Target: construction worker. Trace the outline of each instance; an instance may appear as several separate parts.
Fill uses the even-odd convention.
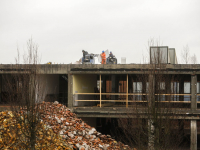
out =
[[[110,51],[109,57],[113,57],[113,53]]]
[[[85,55],[89,54],[88,53],[87,51],[83,50],[82,51],[83,55],[82,59],[82,63],[83,63],[85,59]]]
[[[106,55],[104,51],[103,50],[101,56],[102,60],[101,64],[106,64]]]

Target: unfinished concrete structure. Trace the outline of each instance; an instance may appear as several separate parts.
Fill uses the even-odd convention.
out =
[[[143,106],[147,105],[151,107],[157,103],[163,103],[162,107],[169,106],[168,114],[173,115],[173,119],[179,120],[184,119],[190,121],[191,149],[197,149],[197,122],[200,118],[199,114],[200,114],[199,106],[200,102],[200,65],[190,65],[176,64],[174,59],[169,61],[174,61],[174,64],[165,63],[161,64],[154,63],[150,64],[123,64],[113,65],[111,64],[107,65],[81,64],[50,64],[38,65],[39,67],[38,74],[42,75],[40,79],[45,88],[45,94],[44,101],[52,101],[56,100],[72,109],[76,113],[78,117],[87,118],[128,118],[131,113],[132,117],[139,115],[144,119],[147,112]],[[11,75],[23,73],[23,64],[21,68],[16,69],[15,65],[0,65],[0,91],[1,97],[0,102],[2,105],[6,104],[6,97],[9,93],[6,89],[7,83],[4,79],[7,77],[15,84],[16,80],[14,82]],[[95,126],[96,122],[94,120],[93,125]],[[149,88],[151,84],[153,88]]]
[[[73,109],[74,112],[80,117],[106,117],[110,118],[127,117],[127,110],[134,112],[135,107],[133,107],[135,103],[141,104],[144,103],[148,103],[147,88],[148,82],[140,79],[144,75],[147,77],[149,81],[156,83],[156,76],[158,72],[167,78],[171,78],[171,84],[167,83],[164,79],[160,86],[160,93],[152,93],[156,96],[162,96],[162,99],[159,100],[155,98],[155,100],[164,103],[168,103],[172,104],[171,111],[175,113],[177,119],[183,118],[191,121],[191,146],[197,147],[197,122],[200,118],[199,116],[200,112],[198,108],[200,101],[199,102],[200,94],[200,65],[181,65],[163,64],[159,66],[161,68],[155,68],[155,64],[137,64],[115,65],[94,65],[90,64],[86,65],[75,65],[71,64],[65,65],[59,65],[48,64],[44,65],[40,65],[40,69],[38,73],[41,74],[43,83],[46,88],[46,92],[45,101],[50,99],[57,100],[62,103]],[[6,76],[10,76],[10,80],[12,80],[12,75],[19,73],[23,73],[23,68],[20,70],[14,70],[15,65],[0,65],[0,88],[1,98],[0,100],[1,104],[6,103],[6,96],[9,91],[5,91],[6,83],[4,79]],[[141,108],[141,115],[144,113]],[[167,91],[164,89],[172,89]],[[163,93],[164,90],[167,93]]]

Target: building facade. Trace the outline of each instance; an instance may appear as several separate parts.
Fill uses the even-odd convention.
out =
[[[200,111],[200,65],[167,64],[154,64],[126,64],[110,65],[78,64],[68,64],[64,65],[50,64],[38,65],[37,75],[41,76],[37,79],[39,83],[43,85],[43,98],[44,101],[54,101],[56,100],[64,104],[70,108],[76,113],[78,117],[91,118],[126,118],[131,116],[133,118],[139,115],[143,118],[145,117],[151,107],[160,104],[158,108],[164,109],[168,108],[166,113],[170,114],[174,120],[187,119],[190,123],[191,149],[197,149],[197,127]],[[21,65],[16,68],[16,65],[0,65],[0,91],[1,97],[0,102],[3,107],[7,102],[7,96],[11,91],[6,90],[9,83],[21,85],[13,78],[17,74],[24,74],[25,70],[25,65]]]

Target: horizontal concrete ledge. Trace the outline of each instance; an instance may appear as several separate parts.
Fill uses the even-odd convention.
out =
[[[103,74],[107,75],[110,74],[108,75],[113,74],[113,75],[116,74],[124,75],[129,74],[127,75],[131,74],[129,75],[133,74],[137,75],[144,74],[142,75],[147,74],[148,76],[149,72],[144,72],[140,71],[139,73],[139,71],[135,72],[131,71],[127,72],[129,71],[114,71],[116,72],[112,71],[114,72],[108,71],[92,71],[94,72],[90,71],[86,72],[88,71],[81,71],[83,72],[79,71],[75,72],[76,71],[72,71],[69,73],[73,75],[78,74],[98,74],[96,75]],[[176,74],[181,75],[185,75],[198,74],[196,75],[200,74],[200,70],[199,72],[192,73],[194,72],[184,72],[186,71],[178,72],[174,71],[172,72],[162,71],[164,72],[160,72],[159,74],[163,74],[164,76],[164,74],[168,75],[166,74],[173,75],[178,75]]]
[[[150,64],[108,64],[104,65],[100,64],[87,64],[89,65],[83,64],[38,64],[37,67],[39,69],[38,73],[43,74],[66,74],[70,73],[74,74],[79,73],[83,74],[86,73],[94,74],[99,73],[108,73],[117,74],[115,73],[123,74],[127,74],[125,73],[132,74],[139,74],[143,73],[144,74],[148,74],[150,70],[151,71],[159,72],[163,74],[200,74],[200,65],[198,64],[187,64],[189,65],[183,64],[178,64],[174,65],[168,64],[164,64],[157,66]],[[14,73],[18,72],[19,73],[24,71],[24,69],[29,68],[30,70],[31,66],[30,64],[20,64],[17,66],[14,64],[0,64],[0,72],[1,74],[10,73]],[[17,70],[15,69],[18,68]]]
[[[138,116],[142,118],[146,118],[148,113],[148,110],[144,108],[140,108],[136,109],[134,108],[120,108],[114,107],[112,108],[106,107],[101,108],[97,107],[74,107],[73,110],[73,112],[77,114],[77,116],[82,117],[102,117],[111,118],[109,117],[118,118],[134,118],[138,117]],[[163,117],[169,117],[172,119],[193,119],[200,120],[200,110],[192,111],[189,109],[183,109],[177,108],[179,109],[167,109],[162,111],[161,110],[159,114]]]
[[[136,115],[120,114],[112,114],[108,113],[106,114],[102,114],[86,113],[85,114],[79,113],[81,114],[77,113],[76,112],[78,118],[79,117],[86,117],[101,118],[146,118],[147,120],[148,116],[143,114],[144,115],[134,114]],[[169,117],[162,116],[163,120],[164,119],[168,118],[166,119],[181,120],[200,120],[200,117],[196,117],[192,116],[193,117],[177,116],[167,116]]]
[[[200,72],[200,69],[146,69],[130,68],[118,68],[114,69],[108,68],[92,68],[94,69],[86,68],[71,68],[71,71],[84,71],[82,72],[89,71],[112,71],[110,72],[117,71],[121,71],[119,72],[124,71],[132,71],[136,72],[134,71],[144,72],[142,71],[146,72],[153,71],[157,72],[159,71],[163,72],[163,71],[167,72],[168,71],[170,72],[177,71],[175,72],[180,71],[191,72],[195,71],[196,72]]]

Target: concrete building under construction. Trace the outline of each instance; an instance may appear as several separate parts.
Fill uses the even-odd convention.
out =
[[[200,64],[177,64],[175,49],[168,48],[166,45],[162,47],[150,47],[150,64],[78,64],[43,64],[37,65],[39,69],[36,73],[40,75],[40,80],[45,88],[45,92],[44,101],[54,101],[56,100],[72,109],[78,116],[88,120],[94,126],[98,126],[98,118],[127,118],[131,116],[132,118],[140,116],[141,118],[145,118],[149,108],[159,104],[159,108],[169,108],[163,114],[171,116],[171,119],[178,120],[187,120],[188,124],[184,129],[186,131],[190,134],[190,145],[191,149],[197,149],[197,134],[199,134],[199,125],[198,121],[200,118]],[[6,89],[9,80],[13,85],[17,83],[13,77],[16,74],[24,74],[26,65],[17,65],[19,66],[8,64],[9,65],[0,64],[0,102],[3,107],[7,102],[7,96],[10,93]]]

